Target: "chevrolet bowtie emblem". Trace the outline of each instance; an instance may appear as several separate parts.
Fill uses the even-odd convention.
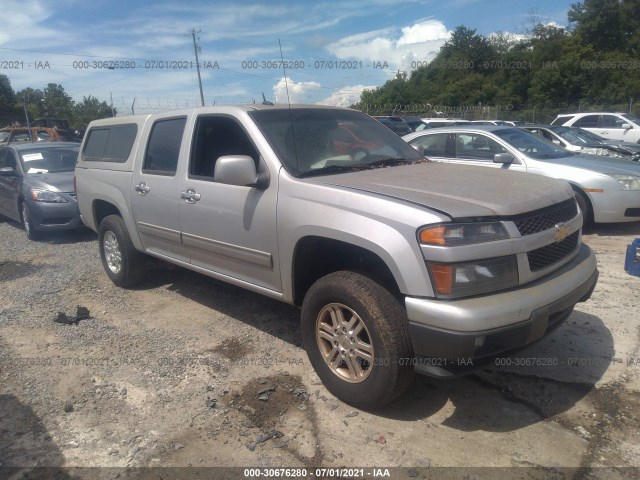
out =
[[[563,224],[556,224],[555,227],[556,231],[555,229],[554,238],[556,243],[562,242],[562,241],[566,239],[569,234],[569,231],[567,227]]]

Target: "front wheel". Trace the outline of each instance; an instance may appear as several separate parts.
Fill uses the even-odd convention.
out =
[[[21,214],[23,223],[23,227],[27,236],[28,240],[36,240],[40,238],[40,234],[35,228],[27,205],[24,200],[21,205]]]
[[[302,307],[302,336],[310,362],[325,386],[331,393],[347,403],[363,408],[384,406],[400,396],[412,382],[414,374],[412,363],[413,353],[408,331],[408,323],[405,311],[389,291],[366,276],[351,271],[340,271],[325,276],[314,283],[305,297]]]
[[[137,283],[142,279],[144,272],[144,255],[140,253],[135,249],[122,218],[117,215],[111,215],[104,218],[100,225],[98,238],[101,258],[105,271],[113,283],[121,287],[128,287]]]

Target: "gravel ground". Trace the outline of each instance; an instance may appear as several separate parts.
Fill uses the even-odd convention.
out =
[[[420,377],[407,394],[391,406],[375,412],[358,411],[329,395],[312,371],[301,345],[297,309],[188,271],[149,260],[149,280],[131,291],[115,287],[101,269],[95,233],[86,230],[53,234],[38,242],[28,242],[18,223],[0,221],[0,478],[40,478],[45,472],[38,467],[59,467],[70,478],[121,478],[127,468],[148,467],[403,467],[392,475],[427,479],[439,467],[473,467],[479,470],[437,470],[439,474],[504,474],[506,478],[545,478],[552,468],[556,478],[637,478],[640,474],[640,375],[640,315],[639,279],[623,272],[624,247],[640,234],[640,224],[594,227],[583,239],[597,251],[601,278],[591,301],[578,305],[570,318],[551,336],[500,364],[459,380],[441,381]],[[89,308],[90,317],[72,324],[56,323],[60,311],[73,320],[79,306]],[[197,471],[208,479],[211,471],[164,470],[164,478],[182,478]],[[510,467],[490,472],[487,467]],[[104,467],[97,471],[76,467]]]

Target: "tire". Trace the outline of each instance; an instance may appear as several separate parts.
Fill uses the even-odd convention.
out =
[[[593,212],[591,208],[588,200],[584,194],[578,190],[574,190],[576,199],[579,207],[583,214],[583,226],[586,227],[590,226],[593,222]]]
[[[301,318],[303,339],[310,362],[326,388],[334,395],[345,402],[361,408],[376,408],[384,406],[402,395],[414,379],[414,370],[412,365],[413,353],[408,331],[408,322],[405,311],[390,292],[371,279],[361,274],[348,271],[339,271],[321,278],[312,285],[303,301]]]
[[[121,287],[129,287],[134,285],[142,279],[145,271],[144,267],[145,263],[144,255],[137,251],[132,242],[122,218],[117,215],[111,215],[104,218],[100,224],[98,237],[100,254],[103,266],[107,274],[114,284]]]
[[[22,219],[23,227],[28,239],[33,241],[38,240],[41,236],[40,232],[35,229],[28,207],[24,200],[21,204],[20,211]]]

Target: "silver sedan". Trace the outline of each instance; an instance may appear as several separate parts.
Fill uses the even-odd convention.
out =
[[[445,127],[408,134],[401,138],[423,152],[426,157],[432,160],[522,171],[564,180],[570,183],[587,221],[599,223],[640,221],[640,164],[623,160],[570,152],[529,132],[517,128],[498,126],[461,126],[457,127]]]

